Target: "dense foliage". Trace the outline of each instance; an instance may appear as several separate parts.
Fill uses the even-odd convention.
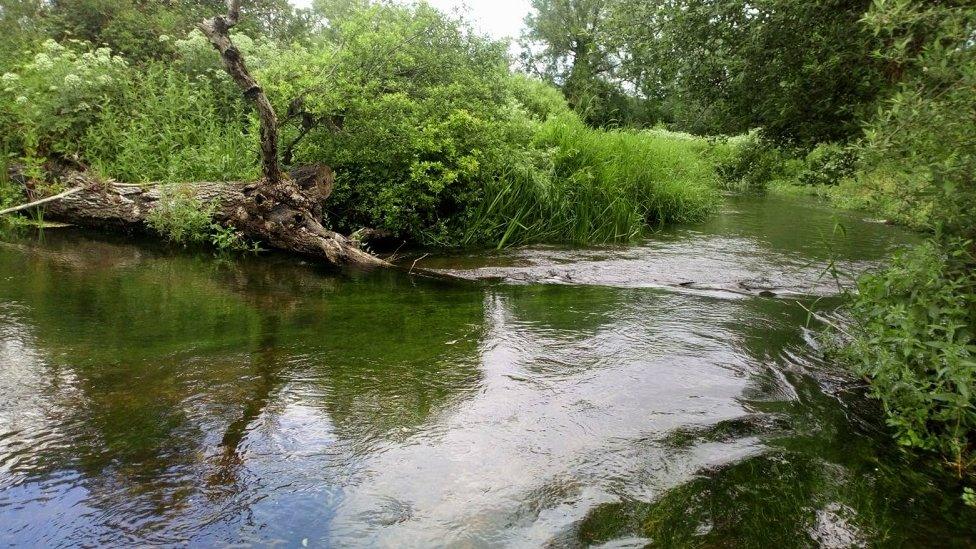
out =
[[[280,104],[279,111],[292,110],[296,123],[289,127],[286,142],[309,132],[295,149],[296,162],[324,161],[335,167],[339,177],[337,191],[330,201],[329,210],[347,232],[366,225],[387,229],[426,243],[455,244],[457,234],[471,223],[472,206],[484,200],[485,184],[505,175],[512,165],[528,162],[533,123],[513,98],[503,44],[488,40],[425,4],[409,10],[394,6],[374,5],[353,14],[333,26],[335,41],[317,49],[293,51],[259,73],[274,98],[299,98],[294,105]]]
[[[973,452],[976,439],[976,278],[970,241],[953,240],[942,245],[931,242],[898,256],[888,269],[862,278],[851,310],[859,323],[856,336],[845,352],[860,373],[870,379],[871,394],[882,402],[900,442],[906,445],[942,453],[960,472],[975,464]]]
[[[860,21],[871,2],[867,0],[766,0],[759,2],[740,0],[672,0],[654,3],[637,0],[536,0],[537,14],[527,20],[526,42],[537,45],[530,64],[562,87],[574,108],[596,112],[592,119],[602,123],[613,121],[668,122],[681,130],[701,134],[737,134],[761,127],[766,136],[778,142],[804,146],[846,139],[858,133],[860,121],[887,80],[881,63],[870,55],[872,45],[880,43]]]
[[[268,29],[238,32],[233,39],[274,103],[282,123],[282,161],[289,166],[326,162],[337,172],[336,188],[327,205],[327,224],[346,233],[365,227],[383,229],[413,242],[436,246],[501,245],[540,240],[598,242],[635,238],[649,227],[703,216],[714,202],[711,165],[698,154],[705,142],[679,135],[600,131],[586,128],[557,91],[541,81],[510,73],[506,45],[479,35],[464,22],[422,4],[411,6],[384,3],[332,1],[317,3],[324,16],[322,30],[285,44]],[[88,40],[48,38],[4,75],[0,101],[1,146],[10,160],[25,166],[34,178],[51,177],[61,165],[88,167],[107,177],[131,182],[248,179],[257,178],[257,118],[224,71],[210,43],[188,23],[186,31],[158,35],[135,56],[102,27],[83,34]],[[179,13],[186,19],[196,16],[207,4],[195,3]],[[75,4],[63,3],[48,7],[52,14]],[[92,42],[122,45],[121,53]],[[153,11],[129,5],[142,15]],[[81,25],[80,16],[67,19]],[[141,28],[140,22],[122,27]]]
[[[912,2],[890,0],[878,3],[866,17],[866,22],[888,47],[880,48],[874,53],[894,71],[902,74],[901,82],[893,94],[883,102],[878,113],[867,126],[864,146],[865,166],[861,190],[869,206],[880,203],[894,216],[920,227],[971,238],[976,235],[976,116],[976,103],[973,99],[976,86],[976,11],[971,2],[960,0],[929,5]]]
[[[527,18],[527,30],[523,38],[522,65],[529,71],[560,87],[572,108],[581,114],[591,124],[606,126],[632,125],[655,121],[645,111],[643,101],[623,92],[616,81],[617,65],[615,54],[618,35],[613,19],[616,4],[607,0],[532,0],[534,11]]]
[[[664,65],[663,78],[671,88],[674,122],[693,131],[712,133],[737,133],[761,126],[764,135],[778,142],[805,145],[845,139],[859,132],[859,119],[875,98],[882,76],[870,54],[870,33],[859,23],[869,0],[767,0],[762,2],[682,0],[673,2],[660,14],[663,39],[650,60]]]
[[[901,0],[878,0],[864,21],[889,46],[875,52],[891,70],[903,74],[900,85],[867,126],[861,174],[846,186],[856,190],[862,206],[872,207],[910,224],[935,231],[930,244],[897,259],[887,271],[864,278],[852,312],[861,325],[849,350],[854,362],[871,380],[873,394],[883,401],[902,443],[941,452],[961,471],[974,465],[973,446],[976,441],[976,405],[972,396],[976,389],[976,255],[972,238],[976,233],[976,106],[973,93],[976,86],[976,11],[969,2],[914,3]]]
[[[137,60],[169,58],[175,53],[171,44],[157,39],[161,36],[181,35],[194,27],[196,23],[224,9],[224,0],[182,0],[170,1],[128,0],[53,0],[48,2],[32,2],[38,7],[34,16],[47,34],[58,40],[76,39],[107,47],[130,59]],[[287,0],[254,0],[244,3],[241,31],[253,36],[262,36],[287,41],[300,40],[307,36],[313,22],[310,11],[294,10]],[[29,4],[31,0],[18,0]]]

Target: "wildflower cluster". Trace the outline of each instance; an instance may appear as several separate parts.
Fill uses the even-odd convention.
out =
[[[85,42],[70,40],[63,44],[47,39],[28,62],[0,76],[0,117],[5,127],[19,129],[0,136],[0,143],[7,151],[21,151],[28,165],[42,163],[44,158],[52,154],[68,154],[76,151],[79,136],[84,129],[95,121],[100,109],[117,97],[128,68],[125,59],[115,55],[107,48],[93,48]]]

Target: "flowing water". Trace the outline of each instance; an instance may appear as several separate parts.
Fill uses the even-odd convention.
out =
[[[466,256],[427,258],[416,264],[447,271],[471,281],[433,280],[400,272],[335,272],[274,255],[231,261],[68,229],[8,239],[0,245],[0,546],[159,545],[561,547],[588,546],[974,546],[976,512],[960,504],[960,487],[928,461],[909,458],[892,445],[875,406],[855,383],[818,357],[806,308],[830,310],[849,272],[866,269],[915,238],[901,231],[800,200],[728,199],[724,211],[705,224],[664,231],[639,246],[582,250],[542,247]]]

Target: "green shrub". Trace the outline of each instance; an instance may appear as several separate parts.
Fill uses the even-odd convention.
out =
[[[87,44],[70,40],[68,47],[48,39],[30,62],[0,77],[0,126],[4,130],[0,135],[0,148],[18,155],[34,176],[40,176],[40,166],[51,156],[61,158],[71,157],[78,152],[78,142],[89,126],[98,122],[105,107],[120,100],[127,63],[121,57],[115,56],[106,48],[91,49]]]
[[[543,81],[520,74],[515,74],[510,77],[511,90],[516,101],[536,120],[544,121],[553,116],[562,116],[570,113],[571,109],[561,91]]]
[[[4,89],[0,94],[0,123],[7,130],[0,139],[3,148],[14,153],[35,177],[42,177],[41,167],[47,160],[88,164],[103,175],[126,181],[175,181],[254,178],[257,174],[256,134],[246,106],[227,77],[195,78],[162,64],[151,64],[137,69],[129,67],[125,61],[105,48],[93,49],[83,42],[71,41],[66,47],[49,39],[30,62],[2,76]]]
[[[894,46],[879,49],[875,54],[904,75],[897,92],[879,106],[878,113],[866,126],[864,144],[861,153],[865,160],[863,183],[865,192],[873,202],[885,204],[916,226],[976,238],[976,119],[976,102],[972,99],[976,85],[976,48],[972,42],[976,32],[976,13],[970,1],[952,0],[945,2],[875,2],[865,17],[865,23],[883,42]]]
[[[233,228],[220,225],[213,221],[214,210],[212,206],[204,205],[194,196],[189,185],[172,185],[164,188],[160,199],[154,208],[148,213],[146,222],[148,226],[171,242],[185,246],[196,245],[210,245],[222,252],[235,251],[258,251],[257,245],[249,243],[242,233]]]
[[[277,104],[278,112],[305,111],[284,129],[286,143],[299,135],[304,120],[319,121],[295,150],[295,163],[323,162],[333,166],[337,174],[336,187],[328,205],[330,223],[341,232],[351,232],[365,226],[389,230],[398,236],[429,245],[456,246],[476,206],[487,198],[485,186],[503,176],[530,145],[535,123],[516,99],[508,70],[505,45],[485,38],[427,5],[403,6],[382,4],[369,6],[338,23],[332,31],[337,44],[323,43],[307,51],[285,52],[258,74]],[[300,108],[287,101],[301,96]]]
[[[162,195],[156,206],[147,214],[147,224],[154,230],[164,236],[172,242],[183,245],[204,243],[210,241],[210,229],[212,224],[213,210],[204,206],[199,200],[194,197],[190,188],[186,186],[168,186],[162,191]]]
[[[9,173],[9,167],[7,163],[7,158],[0,157],[0,209],[5,209],[14,205],[24,199],[23,190],[19,188],[10,180]]]
[[[941,453],[959,469],[971,466],[976,435],[976,276],[971,241],[956,240],[941,244],[933,241],[897,256],[889,268],[861,278],[851,309],[856,322],[854,339],[844,352],[855,369],[869,380],[871,396],[880,400],[901,444]]]
[[[830,143],[824,143],[815,147],[805,158],[805,169],[798,174],[798,182],[805,185],[837,185],[842,179],[850,177],[855,173],[857,156],[853,150],[838,144]]]
[[[218,82],[196,79],[159,64],[151,64],[138,73],[126,75],[118,100],[105,106],[99,119],[90,125],[76,144],[77,156],[83,158],[102,175],[129,182],[161,181],[172,182],[230,180],[252,180],[258,177],[257,126],[240,96]]]
[[[38,15],[43,8],[42,0],[4,0],[0,9],[0,73],[10,70],[26,61],[25,52],[33,51],[38,43],[43,42],[44,19]]]
[[[756,132],[750,134],[729,139],[723,154],[717,156],[716,169],[722,186],[728,190],[743,191],[764,190],[770,182],[779,179],[792,179],[798,170],[798,162],[790,156],[772,144],[761,139]]]

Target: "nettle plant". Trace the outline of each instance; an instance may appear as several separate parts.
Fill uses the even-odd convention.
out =
[[[218,252],[257,252],[261,249],[257,244],[247,240],[241,232],[232,227],[219,224],[213,220],[215,210],[214,205],[201,203],[186,184],[164,186],[159,203],[149,214],[147,220],[148,227],[163,236],[172,243],[184,246],[205,245],[213,246]]]
[[[92,49],[88,43],[72,40],[63,45],[48,39],[29,62],[13,71],[0,75],[0,123],[9,130],[0,139],[0,143],[8,153],[18,156],[32,174],[39,177],[42,163],[50,156],[68,158],[77,154],[78,139],[86,127],[97,121],[100,111],[119,96],[127,69],[127,62],[106,48]]]

